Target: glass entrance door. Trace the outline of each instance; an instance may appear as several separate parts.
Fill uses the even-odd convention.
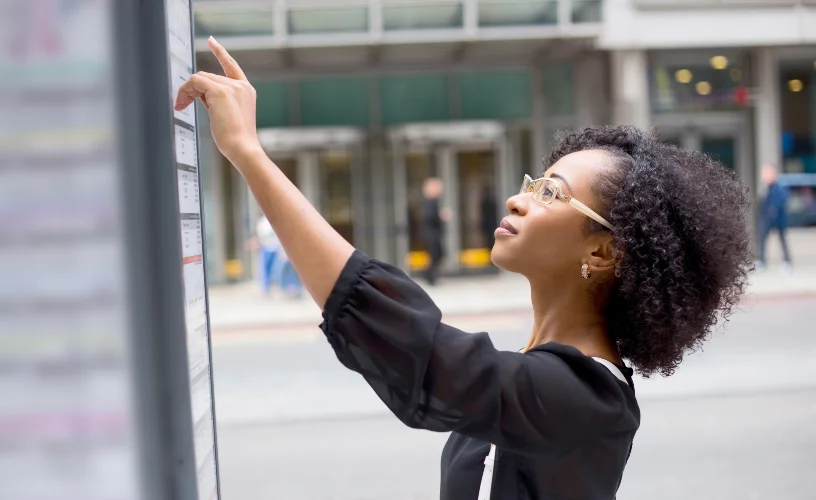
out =
[[[354,209],[352,185],[351,156],[348,151],[322,152],[319,157],[319,192],[320,200],[319,205],[323,215],[332,227],[353,245],[354,241]]]
[[[484,150],[482,151],[461,151],[457,153],[456,158],[458,169],[458,207],[454,208],[458,211],[458,227],[460,248],[459,263],[463,269],[483,269],[491,267],[490,252],[494,242],[493,233],[498,224],[498,214],[496,184],[496,154],[494,150]]]
[[[404,208],[396,208],[406,211],[408,232],[407,264],[409,269],[416,272],[425,269],[429,262],[429,255],[421,238],[421,218],[423,199],[423,183],[430,177],[439,177],[444,182],[444,192],[440,201],[440,208],[449,210],[452,216],[450,221],[445,223],[445,233],[443,237],[445,251],[444,268],[446,272],[458,273],[464,271],[492,269],[490,254],[493,243],[493,233],[498,224],[497,185],[497,152],[493,149],[458,150],[451,146],[410,150],[404,154],[404,183],[399,188],[405,191]]]
[[[294,158],[277,158],[273,160],[275,163],[288,179],[300,189],[298,170],[297,166],[298,166],[297,160]]]

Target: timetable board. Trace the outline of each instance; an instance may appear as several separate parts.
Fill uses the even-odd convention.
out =
[[[196,107],[192,105],[182,111],[173,111],[173,121],[176,177],[178,194],[178,217],[182,251],[179,257],[183,271],[185,316],[194,442],[195,465],[199,500],[215,500],[219,498],[216,437],[215,432],[211,357],[204,261],[204,243],[198,153]],[[171,102],[174,102],[179,86],[194,73],[195,53],[190,0],[166,0],[168,48],[168,59],[171,87]]]

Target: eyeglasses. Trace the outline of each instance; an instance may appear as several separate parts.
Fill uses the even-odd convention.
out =
[[[532,193],[534,201],[543,205],[547,205],[553,202],[555,198],[560,198],[571,206],[610,230],[614,230],[613,226],[606,220],[594,211],[576,199],[564,193],[560,182],[556,179],[544,177],[533,180],[529,175],[525,175],[519,194]]]

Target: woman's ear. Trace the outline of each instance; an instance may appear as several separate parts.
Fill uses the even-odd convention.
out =
[[[591,246],[587,263],[590,269],[594,272],[599,272],[614,271],[620,259],[619,251],[615,247],[612,236],[607,233],[602,233],[592,238]]]

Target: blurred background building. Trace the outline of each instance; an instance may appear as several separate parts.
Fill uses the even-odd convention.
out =
[[[349,241],[375,257],[410,268],[421,267],[425,258],[414,223],[424,177],[438,175],[446,182],[444,204],[454,210],[446,238],[448,273],[488,271],[493,228],[504,208],[504,199],[517,189],[523,173],[538,174],[557,130],[602,123],[653,126],[666,140],[715,155],[750,187],[754,199],[760,189],[759,164],[777,163],[785,173],[816,173],[816,0],[198,0],[195,7],[199,70],[220,71],[204,40],[211,34],[232,51],[258,91],[258,134],[269,155]],[[249,278],[253,265],[245,244],[260,213],[240,178],[211,144],[202,148],[210,282]]]

